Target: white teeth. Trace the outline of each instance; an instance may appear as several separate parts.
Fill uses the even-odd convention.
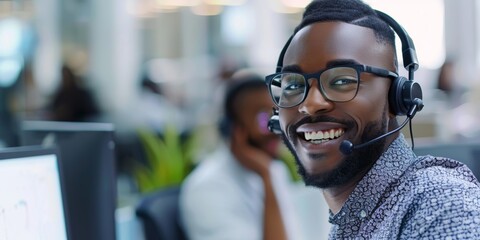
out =
[[[330,141],[325,139],[323,140],[311,140],[311,142],[315,144],[320,144],[328,141]]]
[[[330,133],[329,132],[325,132],[324,135],[325,140],[326,139],[330,138]]]
[[[305,132],[305,139],[307,140],[311,140],[312,142],[319,143],[324,142],[331,139],[337,138],[344,134],[344,130],[343,129],[339,129],[333,130],[335,129],[331,129],[327,131],[307,132]]]

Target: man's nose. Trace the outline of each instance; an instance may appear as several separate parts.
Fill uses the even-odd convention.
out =
[[[313,115],[320,112],[327,112],[333,109],[334,103],[331,101],[325,98],[325,97],[322,93],[318,84],[318,81],[312,79],[310,87],[306,97],[304,101],[299,105],[298,110],[300,113],[309,115]]]

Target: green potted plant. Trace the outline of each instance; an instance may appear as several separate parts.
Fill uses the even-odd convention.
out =
[[[142,129],[138,130],[138,134],[146,155],[147,164],[136,164],[134,171],[134,177],[140,192],[145,193],[168,187],[180,185],[187,175],[190,173],[194,166],[193,160],[196,147],[196,135],[194,130],[183,140],[180,133],[173,126],[167,126],[160,137],[155,131],[147,129]]]

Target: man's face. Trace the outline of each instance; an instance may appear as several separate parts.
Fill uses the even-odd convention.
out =
[[[272,157],[277,157],[280,143],[280,138],[269,131],[267,126],[271,111],[272,111],[273,104],[266,88],[264,89],[256,89],[240,94],[237,100],[236,107],[238,109],[238,122],[242,126],[244,131],[247,132],[250,144],[262,150],[267,153]]]
[[[372,165],[386,148],[387,143],[384,139],[366,147],[355,150],[348,156],[343,155],[338,149],[343,140],[348,140],[356,144],[363,143],[380,135],[393,127],[389,124],[389,120],[394,117],[389,111],[388,104],[388,91],[392,80],[367,73],[361,73],[357,96],[350,101],[344,102],[333,102],[326,99],[319,90],[318,81],[310,81],[311,87],[304,102],[297,106],[290,108],[283,108],[279,110],[280,123],[286,144],[296,157],[299,168],[299,172],[303,177],[307,185],[312,185],[323,188],[339,186],[359,178],[368,171]],[[320,22],[308,26],[299,31],[292,41],[286,52],[283,65],[285,69],[294,69],[303,73],[314,73],[340,62],[351,62],[383,68],[395,72],[393,49],[389,46],[378,42],[375,37],[373,30],[366,28],[341,22]],[[318,135],[321,131],[322,135],[335,133],[334,139],[312,141],[306,139],[306,135]]]

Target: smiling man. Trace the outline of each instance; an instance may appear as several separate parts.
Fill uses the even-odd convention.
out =
[[[421,90],[418,84],[398,76],[395,48],[395,34],[383,16],[359,0],[319,0],[313,2],[307,7],[302,20],[282,52],[277,73],[267,76],[266,81],[273,100],[278,108],[279,126],[285,142],[296,158],[299,172],[307,185],[320,187],[330,208],[330,221],[333,225],[330,235],[332,239],[364,238],[369,239],[391,239],[445,238],[480,239],[480,184],[469,169],[461,163],[450,159],[428,156],[416,156],[398,130],[406,123],[399,125],[396,118],[398,114],[412,118],[421,107]],[[408,95],[406,101],[404,97],[397,97],[398,92]]]

